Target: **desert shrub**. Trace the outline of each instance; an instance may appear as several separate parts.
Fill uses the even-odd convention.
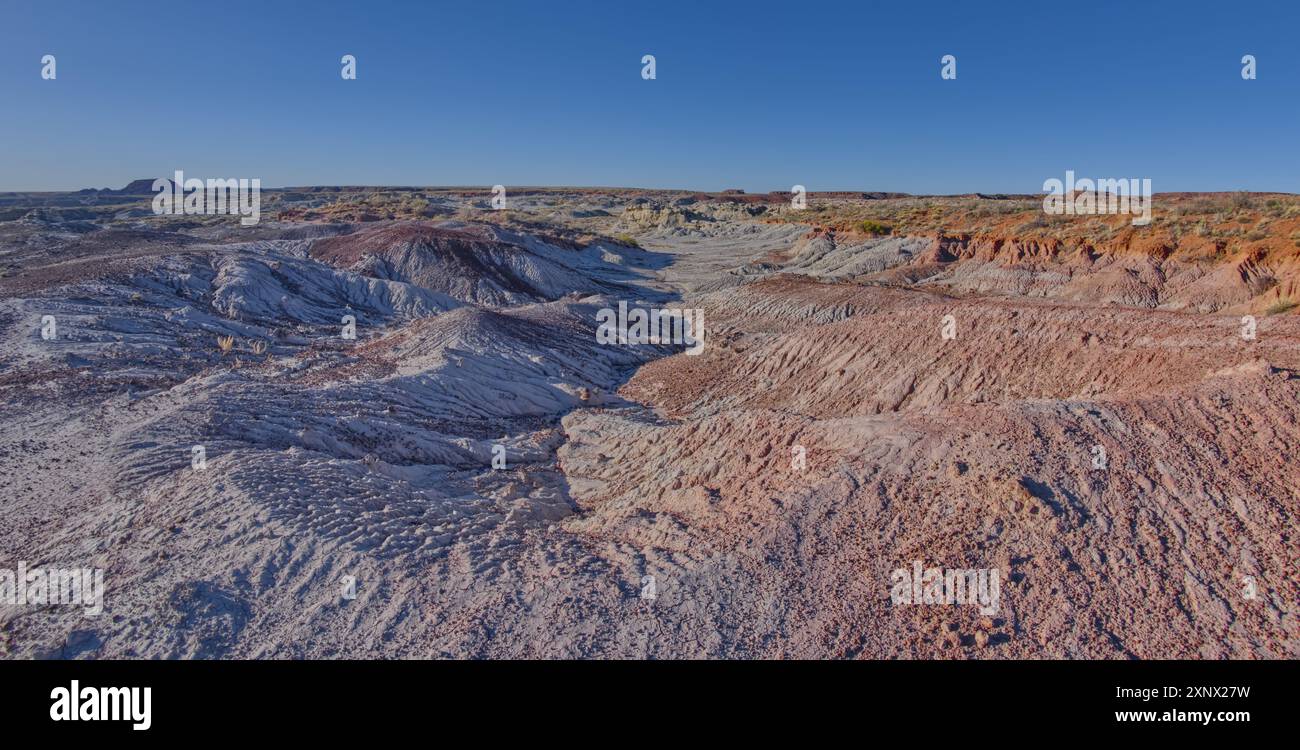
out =
[[[1203,198],[1199,198],[1180,206],[1175,211],[1180,215],[1191,215],[1212,213],[1214,209],[1214,205],[1210,200]]]
[[[1287,298],[1282,298],[1267,308],[1266,312],[1270,315],[1285,313],[1297,307],[1300,303]]]
[[[857,227],[864,233],[872,235],[884,235],[891,233],[891,228],[885,224],[872,220],[863,220]]]
[[[1014,230],[1017,233],[1026,233],[1049,226],[1049,223],[1045,215],[1041,213],[1035,213],[1029,220],[1016,226]]]

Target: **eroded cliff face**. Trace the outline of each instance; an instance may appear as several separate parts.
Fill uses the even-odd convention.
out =
[[[1088,304],[1110,304],[1203,312],[1266,314],[1287,312],[1296,306],[1300,261],[1300,199],[1286,195],[1206,194],[1157,194],[1152,222],[1136,227],[1128,215],[1057,216],[1044,214],[1040,200],[1012,196],[996,200],[979,197],[885,199],[872,201],[821,200],[804,212],[776,205],[764,219],[812,224],[808,242],[820,255],[840,256],[840,267],[863,252],[881,256],[883,239],[913,243],[928,240],[926,248],[890,258],[889,268],[854,269],[856,280],[901,285],[933,284],[961,294],[1051,297]],[[796,248],[793,259],[798,265],[805,248]]]
[[[811,231],[785,252],[764,259],[782,270],[825,280],[918,289],[935,289],[949,294],[1012,298],[1046,298],[1085,304],[1264,315],[1291,311],[1300,273],[1300,261],[1288,254],[1255,247],[1232,256],[1177,251],[1162,245],[1152,248],[1100,248],[1090,245],[1072,245],[1056,239],[1027,239],[937,235],[868,236],[823,229]]]

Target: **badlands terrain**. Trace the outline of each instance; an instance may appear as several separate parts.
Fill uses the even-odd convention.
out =
[[[1034,196],[975,195],[931,198],[882,193],[813,193],[799,212],[785,195],[615,189],[510,189],[506,210],[493,210],[489,188],[307,188],[264,191],[260,224],[213,216],[153,216],[147,180],[124,189],[0,196],[0,567],[102,567],[106,599],[98,617],[75,606],[0,606],[0,655],[19,658],[1090,658],[1300,658],[1297,519],[1300,515],[1300,196],[1254,194],[1156,195],[1153,224],[1134,228],[1125,217],[1046,217]],[[602,345],[595,337],[597,311],[619,304],[702,308],[707,336],[699,357],[673,345]],[[998,570],[1002,583],[995,613],[965,604],[895,604],[891,572],[922,567]]]

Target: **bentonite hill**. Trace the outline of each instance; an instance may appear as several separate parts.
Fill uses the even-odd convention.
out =
[[[1136,227],[1124,216],[1046,217],[1038,197],[989,195],[932,198],[881,193],[810,194],[802,211],[786,195],[516,187],[505,210],[494,210],[490,188],[308,188],[265,191],[258,225],[218,216],[154,216],[146,181],[127,190],[0,195],[0,559],[104,569],[104,609],[0,607],[0,654],[15,657],[497,657],[1300,658],[1296,522],[1300,508],[1300,197],[1268,194],[1156,194],[1153,223]],[[702,310],[705,335],[698,355],[675,343],[611,345],[598,339],[598,315],[621,304]],[[996,571],[1000,583],[992,606],[909,606],[895,601],[895,571],[921,568]]]

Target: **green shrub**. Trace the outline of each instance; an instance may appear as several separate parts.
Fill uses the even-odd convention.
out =
[[[1296,308],[1300,303],[1284,298],[1277,301],[1266,310],[1267,314],[1272,315],[1284,313]]]

